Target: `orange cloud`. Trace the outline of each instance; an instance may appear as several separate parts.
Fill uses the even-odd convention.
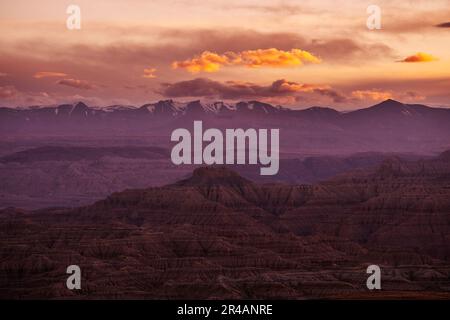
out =
[[[206,72],[215,72],[219,70],[221,66],[229,64],[229,58],[225,55],[219,55],[215,53],[207,51],[204,51],[201,55],[190,60],[180,61],[176,61],[172,63],[172,68],[176,69],[179,68],[185,69],[191,73],[195,73],[203,71]]]
[[[96,88],[96,86],[88,82],[89,81],[74,79],[64,79],[57,81],[57,84],[73,87],[75,88],[87,90],[94,89]]]
[[[144,73],[142,77],[147,78],[156,78],[156,75],[153,73],[155,73],[157,69],[155,68],[146,68],[145,70],[144,68]]]
[[[43,72],[39,72],[35,73],[33,77],[38,79],[42,78],[51,77],[63,77],[67,76],[67,74],[59,72],[55,72],[41,71]]]
[[[259,67],[264,66],[273,67],[296,66],[300,66],[304,64],[304,62],[315,63],[319,63],[322,61],[312,54],[306,51],[298,49],[292,49],[289,51],[285,51],[272,48],[270,49],[247,50],[240,53],[233,62],[236,64],[241,64],[250,67]]]
[[[231,65],[248,67],[252,68],[265,67],[283,67],[300,66],[307,62],[310,63],[321,63],[320,59],[312,54],[310,52],[298,49],[292,49],[288,51],[281,50],[274,48],[268,49],[248,50],[236,53],[231,51],[221,55],[208,51],[204,51],[201,55],[189,60],[181,61],[176,61],[171,64],[174,69],[181,68],[193,73],[202,72],[216,72],[223,66]]]
[[[376,101],[391,99],[393,97],[391,92],[386,91],[370,90],[357,90],[352,92],[352,96],[358,99],[368,99]]]
[[[413,62],[427,62],[436,61],[437,59],[437,58],[431,55],[426,53],[419,52],[414,55],[410,56],[409,56],[399,62],[415,63]]]

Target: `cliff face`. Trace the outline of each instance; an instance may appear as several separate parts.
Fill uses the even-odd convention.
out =
[[[436,159],[416,162],[406,162],[393,158],[374,169],[347,174],[314,186],[296,186],[276,184],[258,185],[223,167],[196,169],[191,177],[166,187],[122,191],[90,206],[73,209],[48,209],[29,212],[10,208],[0,212],[0,296],[12,298],[44,298],[48,297],[91,298],[232,298],[403,297],[449,297],[450,275],[450,160],[444,153]],[[382,269],[382,292],[374,294],[365,289],[366,266],[377,263]],[[80,265],[83,275],[82,290],[76,292],[65,289],[65,268],[71,264]]]

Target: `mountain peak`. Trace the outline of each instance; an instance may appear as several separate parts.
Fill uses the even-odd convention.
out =
[[[336,110],[328,107],[313,106],[306,109],[301,110],[301,112],[310,114],[323,115],[339,115],[339,111]]]
[[[404,105],[404,104],[398,101],[392,99],[388,99],[374,106],[377,107],[403,107]]]
[[[82,102],[78,102],[72,109],[70,112],[70,116],[79,116],[84,117],[88,116],[89,112],[89,107],[85,104]]]
[[[80,101],[76,104],[75,104],[74,108],[77,109],[87,109],[88,107],[84,102]]]
[[[205,109],[200,100],[196,100],[194,101],[188,102],[186,106],[185,105],[185,110],[187,114],[191,114],[196,116],[201,115],[205,112]]]

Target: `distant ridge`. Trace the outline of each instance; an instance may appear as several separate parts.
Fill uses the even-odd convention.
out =
[[[282,135],[281,148],[287,148],[293,152],[304,152],[308,150],[314,154],[320,151],[336,154],[373,151],[384,152],[397,152],[434,153],[450,146],[450,109],[436,108],[418,104],[406,104],[389,99],[370,107],[348,112],[340,112],[331,108],[314,106],[303,110],[292,109],[257,101],[242,101],[234,104],[221,101],[205,102],[198,100],[183,103],[172,100],[166,100],[145,104],[139,107],[116,105],[103,108],[92,107],[82,102],[49,107],[35,106],[21,109],[7,108],[0,108],[0,133],[14,135],[103,136],[159,136],[165,142],[175,128],[191,128],[194,120],[203,120],[204,127],[221,128],[279,128]]]
[[[143,105],[139,107],[135,106],[129,106],[115,105],[103,107],[90,107],[82,101],[72,104],[62,104],[54,107],[40,106],[35,105],[21,108],[0,108],[0,116],[4,116],[14,114],[16,115],[30,113],[38,114],[43,112],[52,113],[57,116],[60,115],[92,116],[110,113],[119,112],[123,114],[144,114],[174,116],[174,117],[192,114],[218,114],[234,112],[239,114],[282,115],[323,115],[328,116],[345,115],[363,112],[376,112],[387,111],[396,112],[400,111],[437,110],[445,110],[450,112],[450,109],[436,108],[418,104],[406,104],[392,99],[388,99],[371,107],[354,110],[347,112],[341,112],[329,107],[314,106],[304,109],[298,109],[273,105],[258,101],[243,101],[233,104],[220,101],[205,103],[198,100],[182,103],[169,99]]]

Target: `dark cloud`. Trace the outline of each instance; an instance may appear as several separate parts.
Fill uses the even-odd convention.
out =
[[[383,43],[367,43],[359,42],[353,39],[341,37],[325,39],[307,39],[298,33],[284,32],[265,33],[251,30],[233,29],[228,30],[192,30],[188,31],[180,30],[171,30],[164,33],[166,37],[173,38],[176,42],[185,39],[190,39],[185,45],[185,52],[194,51],[198,53],[206,50],[220,53],[230,51],[240,52],[239,51],[275,48],[282,50],[290,50],[293,48],[298,48],[310,52],[326,61],[335,61],[351,63],[353,59],[358,59],[365,60],[369,58],[392,56],[392,49]]]
[[[342,94],[332,89],[315,89],[314,92],[320,95],[328,97],[334,102],[337,103],[342,103],[347,101],[349,99]]]
[[[393,10],[389,11],[383,11],[382,22],[382,27],[383,33],[400,34],[408,34],[428,32],[434,32],[438,21],[445,21],[448,16],[448,12],[444,10],[428,9],[430,10],[422,10],[418,11],[410,10],[405,10],[400,14],[399,14]]]
[[[119,66],[133,66],[141,72],[143,67],[147,67],[150,62],[157,70],[169,69],[171,63],[175,60],[184,60],[205,51],[220,53],[273,48],[286,51],[296,48],[310,52],[327,62],[353,63],[355,59],[364,60],[392,56],[392,51],[387,45],[380,43],[364,42],[342,37],[323,39],[308,39],[297,33],[289,32],[262,32],[245,29],[234,28],[222,30],[198,29],[189,30],[173,29],[163,29],[152,31],[159,43],[152,44],[131,42],[125,40],[117,41],[106,44],[78,44],[64,45],[43,39],[35,39],[23,40],[17,49],[22,56],[27,56],[27,52],[34,52],[29,58],[59,56],[65,60],[58,60],[60,64],[69,65],[91,65],[117,70]]]
[[[443,23],[436,25],[436,27],[441,28],[450,28],[450,22],[446,22],[444,23]]]
[[[316,9],[308,8],[304,6],[294,5],[289,4],[285,3],[278,3],[275,5],[264,5],[254,3],[256,4],[245,5],[241,5],[225,6],[224,9],[237,9],[254,12],[258,11],[257,12],[274,16],[278,16],[282,18],[292,16],[303,14],[313,14],[322,13],[323,11]]]
[[[56,82],[58,84],[68,86],[79,89],[89,90],[97,88],[96,87],[96,86],[87,81],[83,80],[75,79],[63,79]]]
[[[162,89],[159,93],[164,96],[174,98],[187,97],[213,98],[234,100],[243,99],[255,99],[285,97],[292,97],[297,100],[301,99],[301,95],[306,94],[315,94],[329,98],[334,102],[339,103],[347,101],[345,96],[334,90],[326,86],[307,84],[302,84],[295,82],[288,81],[283,79],[274,81],[272,84],[266,86],[248,82],[240,82],[234,81],[220,82],[205,78],[198,78],[196,79],[171,83],[162,84]]]
[[[169,84],[170,83],[163,84],[161,94],[168,97],[216,97],[222,99],[253,98],[263,96],[267,96],[270,90],[270,87],[264,87],[249,83],[241,83],[229,82],[223,83],[205,78],[198,78],[192,80],[182,81]]]

